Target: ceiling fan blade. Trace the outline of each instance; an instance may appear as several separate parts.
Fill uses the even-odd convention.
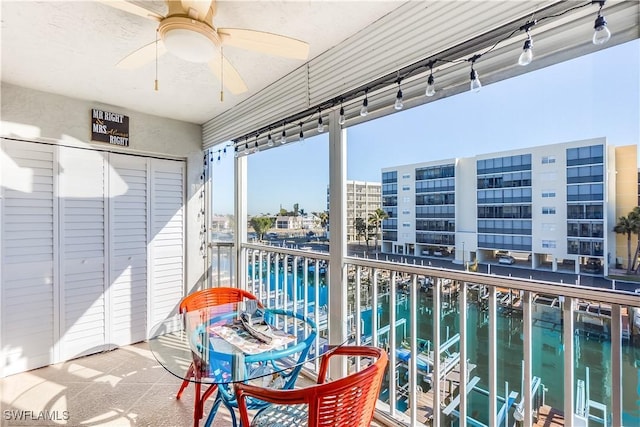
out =
[[[156,43],[155,41],[140,48],[128,55],[119,62],[115,67],[122,69],[133,69],[141,67],[146,64],[152,62],[156,57]],[[161,40],[157,40],[157,56],[159,57],[167,52],[165,45]]]
[[[238,72],[228,60],[220,55],[216,55],[216,58],[209,62],[209,67],[214,75],[223,83],[224,87],[234,94],[238,94],[246,92],[248,89],[245,83]],[[222,60],[222,67],[221,64],[221,58]]]
[[[209,10],[212,6],[212,0],[181,0],[181,2],[183,9],[191,18],[203,21],[208,14]],[[191,10],[195,11],[196,16],[192,16]]]
[[[285,36],[264,32],[245,29],[231,28],[222,28],[217,30],[224,45],[232,46],[268,54],[295,59],[307,59],[309,54],[309,45],[305,42]]]
[[[148,10],[142,7],[124,0],[96,0],[99,2],[114,8],[136,15],[149,19],[161,21],[164,17],[156,13]]]

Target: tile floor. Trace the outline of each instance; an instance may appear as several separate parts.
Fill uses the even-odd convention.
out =
[[[0,427],[25,426],[102,426],[125,427],[133,426],[170,427],[189,427],[193,425],[193,385],[188,387],[179,401],[174,397],[182,381],[165,371],[149,351],[147,343],[140,343],[111,351],[81,358],[0,379]],[[227,427],[231,425],[231,419],[227,410],[221,407],[214,420],[213,427]],[[206,415],[212,404],[211,398],[204,407]]]
[[[145,342],[108,352],[93,355],[11,376],[0,380],[1,426],[53,426],[57,425],[78,426],[105,426],[124,427],[128,426],[183,427],[193,426],[193,386],[188,387],[179,401],[174,397],[182,381],[163,369],[156,361]],[[231,426],[229,413],[221,408],[214,421],[214,427]],[[41,414],[54,418],[49,420],[37,419]],[[211,398],[205,407],[207,414],[212,404]],[[22,421],[18,411],[33,411],[22,413]]]

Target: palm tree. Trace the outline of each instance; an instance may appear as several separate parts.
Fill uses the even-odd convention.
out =
[[[323,211],[325,212],[322,212],[317,215],[320,220],[320,224],[326,235],[327,228],[329,224],[329,212],[327,211]]]
[[[636,248],[634,256],[632,260],[633,266],[635,269],[636,273],[640,273],[640,262],[636,268],[635,264],[640,256],[640,206],[638,206],[633,209],[629,215],[634,217],[637,225],[635,229],[636,238],[637,242]]]
[[[356,237],[359,241],[363,237],[365,237],[366,246],[367,248],[367,253],[369,249],[369,240],[368,225],[364,219],[362,218],[356,218],[354,224],[355,229],[356,233]]]
[[[628,258],[627,263],[627,273],[630,274],[635,263],[632,261],[631,246],[631,236],[640,232],[640,211],[636,208],[626,216],[622,216],[618,218],[618,221],[613,230],[616,234],[623,234],[627,236],[627,254]]]
[[[270,217],[263,216],[261,217],[253,217],[250,221],[250,223],[257,235],[259,240],[263,240],[264,233],[268,231],[274,224],[274,218]]]
[[[381,208],[377,208],[375,211],[370,213],[368,219],[368,223],[373,227],[374,233],[374,245],[376,252],[378,249],[378,240],[379,230],[381,226],[383,220],[389,217],[387,213]]]

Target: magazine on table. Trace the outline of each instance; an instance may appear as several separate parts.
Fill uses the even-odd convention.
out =
[[[269,325],[264,319],[262,309],[259,308],[252,312],[249,310],[240,312],[238,317],[230,324],[211,326],[211,331],[226,341],[237,347],[246,354],[255,354],[271,350],[282,347],[295,340],[295,336]]]

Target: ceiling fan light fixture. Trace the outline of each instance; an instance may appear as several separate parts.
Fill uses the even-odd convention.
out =
[[[215,31],[204,23],[183,17],[169,17],[162,21],[158,30],[161,37],[167,50],[178,57],[187,61],[199,63],[207,63],[213,59],[218,51],[217,46],[220,44]]]

